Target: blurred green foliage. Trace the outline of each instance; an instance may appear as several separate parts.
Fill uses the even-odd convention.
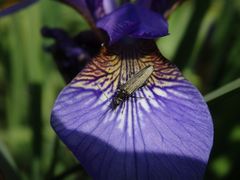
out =
[[[0,19],[0,122],[0,180],[3,173],[7,179],[50,179],[56,176],[60,179],[69,174],[66,179],[88,179],[79,166],[75,166],[77,162],[66,147],[59,142],[49,124],[50,114],[55,98],[64,85],[63,80],[57,70],[50,55],[44,52],[42,48],[52,43],[52,41],[41,38],[40,30],[43,26],[64,28],[73,35],[80,31],[88,28],[87,24],[76,12],[69,8],[53,1],[42,1],[19,12]],[[239,110],[240,104],[240,35],[240,0],[187,0],[171,16],[169,20],[170,35],[159,40],[158,45],[163,54],[170,59],[183,71],[185,76],[197,86],[203,94],[206,94],[205,98],[208,103],[214,121],[215,131],[215,140],[205,179],[236,179],[240,177],[240,114]],[[76,173],[71,173],[77,169],[81,169]]]

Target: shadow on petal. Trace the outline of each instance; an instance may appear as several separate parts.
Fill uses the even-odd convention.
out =
[[[166,154],[146,151],[142,152],[138,152],[120,151],[114,148],[109,144],[104,142],[98,138],[81,132],[76,131],[72,133],[81,142],[81,146],[77,150],[73,152],[88,173],[96,180],[155,180],[165,180],[172,179],[177,180],[188,179],[195,180],[199,179],[203,179],[206,163],[202,161],[188,157],[172,154]],[[125,138],[119,138],[121,137],[115,139],[116,143],[120,143],[123,147],[125,143]],[[69,148],[72,145],[65,142]]]

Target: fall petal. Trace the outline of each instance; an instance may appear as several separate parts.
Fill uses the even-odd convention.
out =
[[[112,47],[102,49],[102,53],[91,61],[75,78],[69,85],[64,88],[57,99],[52,112],[51,124],[58,135],[74,154],[90,175],[96,180],[133,180],[137,179],[148,180],[187,179],[202,179],[209,156],[212,145],[213,137],[213,129],[211,117],[206,104],[198,91],[192,84],[185,80],[177,68],[167,60],[163,58],[152,41],[140,40],[131,44],[117,44]],[[110,106],[113,98],[116,94],[117,87],[127,81],[134,74],[147,65],[154,65],[154,71],[146,84],[115,109]]]

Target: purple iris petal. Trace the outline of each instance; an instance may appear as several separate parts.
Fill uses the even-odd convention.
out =
[[[112,44],[123,38],[128,36],[133,37],[145,39],[153,39],[167,35],[168,35],[168,26],[166,21],[163,17],[161,13],[155,12],[149,9],[153,7],[153,3],[157,3],[157,7],[159,6],[158,1],[139,1],[135,4],[130,3],[126,3],[122,5],[116,10],[116,5],[114,0],[102,0],[98,1],[94,0],[59,0],[71,6],[80,12],[90,23],[94,28],[96,23],[98,27],[106,31],[109,37],[110,44]],[[166,1],[160,1],[166,7]]]
[[[106,14],[109,14],[110,13],[117,8],[117,4],[116,4],[115,0],[104,0],[103,2],[103,6]]]
[[[99,20],[97,23],[97,26],[107,32],[110,40],[110,43],[113,43],[124,37],[125,37],[132,32],[137,29],[140,23],[139,17],[138,17],[135,6],[131,4],[127,4],[123,6],[116,10],[112,13]]]
[[[212,121],[207,106],[199,92],[194,86],[184,79],[178,69],[168,61],[163,58],[152,41],[139,41],[135,43],[126,45],[117,44],[109,49],[104,49],[100,55],[92,60],[60,94],[56,102],[52,112],[51,124],[58,135],[62,140],[75,155],[90,175],[96,180],[133,180],[140,179],[144,180],[193,179],[202,179],[212,145],[213,135]],[[154,71],[146,85],[136,91],[133,96],[119,105],[116,109],[112,109],[110,105],[119,84],[122,84],[134,74],[147,65],[154,65]]]
[[[114,10],[115,6],[114,0],[58,0],[60,1],[68,5],[69,5],[75,9],[80,13],[92,24],[100,18],[104,16]]]
[[[148,8],[154,10],[152,11],[158,12],[163,15],[164,14],[172,8],[175,4],[180,2],[182,0],[137,0],[137,4]]]
[[[140,6],[134,5],[129,3],[122,6],[118,9],[98,21],[97,24],[98,27],[104,30],[108,33],[110,39],[110,43],[113,43],[124,37],[128,36],[140,38],[153,39],[159,37],[164,36],[168,34],[168,28],[167,23],[160,14],[154,13],[147,9]]]
[[[46,28],[42,28],[42,32],[43,36],[52,38],[55,40],[55,44],[47,48],[47,50],[51,52],[58,67],[66,82],[70,82],[77,74],[78,72],[82,70],[88,61],[90,61],[91,57],[95,56],[98,52],[100,48],[100,43],[94,33],[90,31],[81,32],[77,37],[71,38],[68,35],[64,30],[55,28],[53,29],[48,28],[44,27]]]
[[[0,3],[0,17],[6,15],[13,13],[21,9],[26,7],[26,6],[30,5],[38,0],[15,0],[13,1],[5,1]]]
[[[135,5],[137,14],[140,20],[140,23],[138,27],[135,31],[130,34],[130,36],[138,38],[141,38],[152,39],[168,35],[168,25],[165,19],[159,14],[149,10],[140,6],[136,6]]]

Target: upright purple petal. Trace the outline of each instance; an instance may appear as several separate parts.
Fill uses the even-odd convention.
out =
[[[137,0],[136,3],[137,5],[150,9],[152,5],[152,1],[154,0]]]
[[[128,36],[140,38],[153,39],[159,37],[164,36],[168,34],[168,27],[167,23],[163,17],[159,14],[151,11],[147,9],[140,6],[134,5],[129,3],[122,6],[121,7],[110,14],[101,19],[97,22],[97,26],[107,32],[110,40],[110,43],[114,43],[120,39]]]
[[[110,41],[110,43],[113,43],[119,40],[120,39],[125,37],[138,28],[138,27],[140,23],[139,17],[138,17],[135,6],[131,4],[127,4],[122,6],[118,9],[101,19],[97,22],[97,27],[98,27],[106,31],[108,34]]]
[[[119,44],[107,49],[103,48],[102,53],[91,61],[60,94],[56,102],[52,112],[51,124],[58,135],[74,154],[90,175],[96,180],[165,180],[172,179],[176,180],[189,179],[202,179],[209,156],[212,145],[213,137],[213,130],[211,117],[206,104],[198,91],[192,84],[185,80],[177,68],[167,60],[163,58],[152,41],[140,40],[134,43],[125,45]],[[123,84],[134,74],[147,65],[154,65],[154,71],[146,85],[136,91],[133,96],[114,109],[110,105],[119,84]]]
[[[0,17],[6,15],[13,13],[19,10],[28,6],[37,1],[38,0],[15,0],[9,1],[5,0],[2,2],[1,0],[0,5]]]
[[[104,0],[103,3],[103,7],[105,11],[105,14],[109,14],[110,13],[117,8],[117,4],[116,4],[115,0]]]
[[[133,32],[131,34],[132,37],[148,39],[152,39],[168,35],[168,25],[165,19],[159,14],[149,10],[140,6],[135,6],[138,17],[140,19],[140,23],[137,29]]]
[[[147,8],[151,9],[156,12],[158,12],[166,17],[167,16],[168,16],[169,11],[176,5],[182,1],[183,0],[137,0],[137,4]]]
[[[116,8],[115,0],[59,0],[59,1],[71,6],[72,7],[78,11],[81,14],[92,24],[100,18],[104,16],[114,10],[114,8]]]

